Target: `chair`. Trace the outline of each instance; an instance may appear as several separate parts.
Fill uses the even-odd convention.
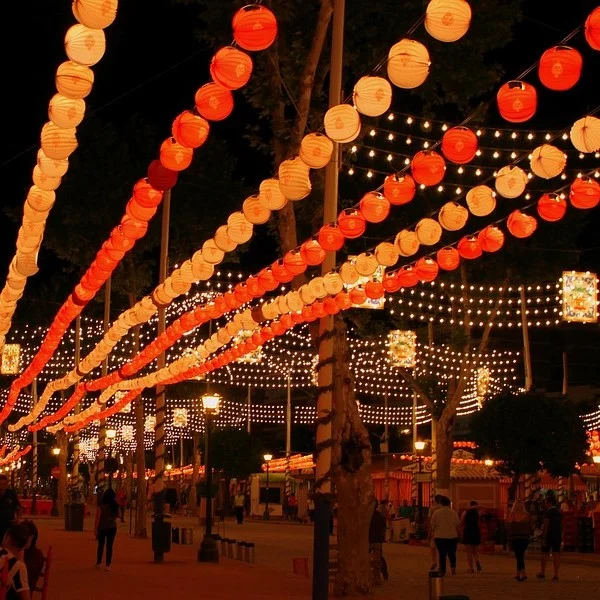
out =
[[[5,600],[6,598],[9,587],[8,578],[8,562],[5,560],[3,565],[0,571],[0,600]]]
[[[37,585],[31,590],[32,596],[37,592],[41,594],[41,600],[47,600],[49,578],[49,574],[51,565],[52,553],[52,546],[50,546],[48,550],[47,554],[44,560],[44,567],[42,572],[40,576],[42,579],[42,586]],[[3,600],[2,596],[0,596],[0,600]]]

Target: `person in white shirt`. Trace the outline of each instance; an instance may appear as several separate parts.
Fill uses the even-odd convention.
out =
[[[441,506],[432,516],[430,525],[432,529],[432,534],[439,556],[439,572],[443,577],[446,573],[446,559],[449,559],[452,574],[456,576],[456,553],[458,542],[460,521],[458,515],[451,507],[450,499],[444,496],[440,502]]]
[[[18,558],[27,544],[28,540],[28,533],[24,526],[13,522],[9,527],[5,535],[0,548],[0,571],[7,563],[8,577],[8,591],[7,598],[22,600],[30,600],[31,597],[29,588],[27,570],[24,562]]]

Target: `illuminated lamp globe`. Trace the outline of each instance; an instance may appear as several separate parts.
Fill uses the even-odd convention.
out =
[[[204,144],[209,135],[210,129],[210,125],[205,119],[191,111],[183,111],[174,121],[172,127],[172,134],[174,139],[182,146],[189,148],[197,148]]]
[[[418,183],[427,186],[431,186],[439,184],[444,178],[446,167],[443,157],[434,151],[419,151],[413,158],[411,162],[411,169],[413,178]]]
[[[389,80],[396,86],[403,89],[413,89],[423,84],[427,78],[431,64],[429,54],[426,47],[422,44],[414,40],[405,38],[393,46],[389,52],[387,66],[387,72]]]
[[[416,185],[414,180],[410,175],[406,174],[402,175],[395,174],[385,177],[383,193],[392,205],[400,206],[408,203],[414,198],[416,190]]]
[[[68,98],[75,99],[82,99],[88,96],[92,89],[94,81],[94,73],[87,67],[71,61],[65,61],[58,68],[55,79],[55,83],[58,93]]]
[[[71,61],[84,66],[93,66],[101,60],[105,52],[106,46],[106,41],[104,32],[100,29],[91,29],[81,24],[75,24],[67,32],[65,38],[65,50],[68,57]]]
[[[600,455],[594,455],[593,458],[593,462],[596,464],[600,464]]]
[[[600,50],[600,5],[592,11],[586,20],[584,28],[585,39],[592,49],[596,50]]]
[[[395,245],[399,252],[400,256],[406,257],[414,255],[418,250],[420,246],[416,233],[413,231],[407,230],[403,230],[395,237]]]
[[[345,236],[339,227],[335,223],[322,226],[317,236],[318,241],[322,248],[327,251],[333,252],[341,249],[345,242]]]
[[[229,90],[215,83],[208,83],[199,88],[195,95],[195,103],[196,109],[201,116],[210,121],[219,121],[223,120],[229,116],[233,110],[234,106],[234,101],[233,96]]]
[[[267,208],[259,196],[255,195],[247,197],[243,204],[242,211],[247,220],[254,225],[260,225],[266,223],[269,219],[271,215],[271,210]]]
[[[60,94],[55,94],[50,101],[49,105],[48,116],[51,122],[61,128],[67,129],[77,127],[82,121],[84,117],[86,107],[84,99],[72,99]]]
[[[390,84],[385,78],[374,76],[362,76],[354,86],[353,95],[354,104],[359,113],[368,116],[375,117],[380,116],[386,112],[390,107],[392,99],[392,89]]]
[[[474,216],[481,217],[487,216],[493,212],[496,206],[496,200],[494,191],[489,187],[485,185],[480,185],[473,188],[467,193],[466,198],[467,205],[469,210]]]
[[[201,251],[204,261],[212,265],[218,264],[222,262],[224,258],[224,252],[218,248],[213,238],[204,242]]]
[[[415,272],[418,278],[422,282],[430,282],[434,280],[438,275],[439,271],[439,267],[436,261],[428,257],[424,257],[417,260],[414,266]]]
[[[507,222],[507,228],[512,235],[518,238],[525,238],[531,236],[535,231],[537,227],[537,221],[534,217],[524,213],[519,210],[514,210],[509,216]]]
[[[537,176],[544,179],[549,179],[559,176],[564,170],[567,159],[565,153],[557,147],[548,144],[544,144],[534,149],[531,155],[530,164],[532,172]]]
[[[220,395],[214,394],[207,394],[202,396],[202,406],[205,412],[210,413],[214,413],[218,412],[221,399]]]
[[[482,250],[481,245],[477,237],[472,236],[468,236],[462,238],[459,242],[457,248],[459,253],[461,257],[470,260],[478,258],[482,255]]]
[[[181,145],[173,138],[168,138],[161,144],[160,151],[160,161],[164,167],[172,171],[179,172],[189,167],[193,158],[193,149]]]
[[[174,187],[177,182],[178,176],[178,172],[171,170],[164,166],[160,160],[156,159],[151,162],[148,169],[147,176],[148,183],[156,190],[161,192]]]
[[[246,6],[238,10],[234,16],[232,22],[232,26],[234,38],[237,44],[242,48],[249,51],[259,51],[264,50],[270,47],[274,41],[277,35],[277,20],[273,12],[263,5],[254,4]]]
[[[588,209],[595,208],[600,201],[600,185],[596,180],[589,178],[583,177],[575,179],[571,185],[569,197],[572,206],[579,209]]]
[[[390,267],[395,265],[398,261],[399,257],[399,253],[395,245],[389,242],[380,242],[376,247],[374,253],[378,263],[382,266],[386,267]]]
[[[509,81],[502,86],[498,92],[497,97],[497,103],[500,114],[505,120],[515,123],[521,123],[527,121],[535,114],[537,107],[537,93],[534,87],[530,84],[520,81]]]
[[[469,212],[465,207],[455,202],[451,201],[443,205],[438,214],[438,219],[441,226],[448,231],[457,231],[463,228],[468,220]]]
[[[103,29],[111,25],[116,18],[118,4],[118,0],[75,0],[72,5],[72,10],[75,17],[81,24],[92,29]]]
[[[231,46],[227,46],[218,50],[211,60],[210,69],[210,73],[214,82],[219,85],[228,90],[235,90],[239,89],[247,84],[251,76],[253,68],[252,60],[248,54]]]
[[[600,148],[600,119],[592,116],[587,116],[575,122],[570,131],[570,138],[573,145],[579,152],[588,153],[597,152]]]
[[[362,198],[359,205],[359,209],[366,221],[372,223],[379,223],[385,220],[389,214],[390,210],[390,202],[385,196],[377,192],[367,192]]]
[[[415,449],[417,452],[421,452],[425,449],[426,443],[423,441],[415,441],[414,445]]]
[[[352,239],[358,238],[365,232],[366,226],[366,221],[363,215],[358,210],[349,208],[342,210],[338,217],[337,222],[339,229],[345,238]]]
[[[571,89],[579,80],[581,75],[583,64],[583,59],[580,53],[576,49],[565,46],[556,46],[544,52],[539,62],[538,69],[538,75],[542,84],[549,89],[556,91],[565,91]]]
[[[447,271],[451,271],[456,269],[460,264],[460,255],[458,251],[454,248],[450,247],[446,247],[439,250],[436,254],[436,260],[440,268]]]
[[[522,195],[525,190],[528,180],[527,176],[523,170],[516,166],[507,165],[498,171],[495,182],[495,187],[498,194],[507,199],[513,199]]]
[[[330,162],[333,150],[333,142],[325,135],[318,133],[309,133],[303,139],[300,148],[300,157],[305,164],[312,168],[317,169],[325,167]]]
[[[41,147],[45,155],[50,158],[56,160],[62,160],[66,159],[74,152],[77,147],[76,130],[73,128],[67,129],[58,127],[54,123],[48,122],[43,127],[41,133]]]
[[[259,187],[259,196],[264,205],[272,211],[279,210],[285,206],[288,201],[281,191],[278,179],[271,178],[262,181]]]
[[[55,160],[46,156],[42,149],[39,149],[37,156],[37,164],[43,174],[52,177],[63,177],[66,173],[68,171],[69,163],[67,159]]]
[[[415,230],[418,240],[420,244],[429,246],[437,244],[440,240],[442,235],[442,229],[439,223],[433,219],[429,218],[423,218],[417,224]]]
[[[305,198],[310,194],[312,187],[309,174],[310,172],[309,167],[302,161],[300,157],[295,157],[284,161],[280,164],[278,172],[279,180],[279,185],[281,192],[288,200],[295,201],[301,200]]]
[[[428,5],[426,11],[424,25],[427,32],[434,38],[439,41],[446,42],[455,42],[464,36],[467,32],[470,25],[472,14],[470,6],[465,0],[431,0]]]
[[[478,241],[483,251],[490,253],[496,252],[503,247],[505,238],[503,233],[496,225],[489,225],[478,234]]]
[[[324,116],[324,124],[326,135],[332,140],[339,143],[347,143],[352,141],[358,137],[361,129],[361,122],[359,113],[354,107],[348,104],[340,104],[329,109]]]
[[[552,193],[548,193],[542,195],[539,199],[537,205],[537,211],[540,217],[545,220],[551,222],[555,222],[561,220],[565,215],[567,208],[566,200],[557,194]]]
[[[465,164],[471,162],[475,156],[478,148],[478,140],[476,134],[471,130],[465,127],[457,126],[446,131],[442,139],[442,143],[441,150],[446,159],[457,164]]]

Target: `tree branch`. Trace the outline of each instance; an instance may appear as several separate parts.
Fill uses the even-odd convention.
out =
[[[417,395],[426,405],[429,409],[433,411],[434,407],[434,403],[424,391],[414,376],[406,369],[400,367],[399,372],[400,376],[406,381]]]

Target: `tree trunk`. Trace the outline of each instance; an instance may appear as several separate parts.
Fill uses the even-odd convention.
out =
[[[59,516],[64,517],[64,506],[67,501],[67,472],[68,444],[66,435],[64,431],[57,432],[57,447],[60,448],[60,453],[58,456],[58,464],[60,471],[60,476],[58,482],[58,488],[57,501]]]
[[[127,502],[128,506],[132,499],[133,475],[133,462],[134,460],[132,451],[127,451],[125,457],[125,470],[126,472],[125,487]]]
[[[135,402],[135,424],[136,446],[136,458],[135,462],[136,466],[137,481],[136,490],[136,514],[135,537],[140,538],[147,538],[147,511],[146,488],[146,482],[145,478],[146,472],[145,455],[144,432],[144,409],[141,395]]]
[[[349,347],[347,341],[347,330],[343,319],[339,316],[335,318],[334,331],[333,394],[334,405],[332,463],[333,480],[335,485],[338,509],[338,529],[339,559],[335,585],[335,595],[346,596],[356,594],[369,594],[372,578],[369,555],[369,528],[373,507],[373,487],[370,473],[371,447],[368,433],[360,419],[354,395],[354,380],[349,368]]]
[[[520,473],[514,473],[508,491],[508,501],[511,505],[515,500],[520,478]]]
[[[437,476],[435,484],[436,493],[450,497],[450,477],[451,461],[453,453],[453,429],[454,417],[444,411],[437,423],[436,434],[437,470]]]
[[[193,432],[192,436],[193,446],[193,467],[191,483],[191,487],[189,495],[188,504],[191,508],[193,516],[197,515],[198,504],[197,491],[197,485],[199,477],[199,470],[201,461],[200,438],[198,432]]]

